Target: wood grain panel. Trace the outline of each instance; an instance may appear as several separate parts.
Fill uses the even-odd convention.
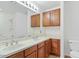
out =
[[[52,53],[58,56],[60,56],[60,40],[58,39],[52,39]]]
[[[43,26],[46,27],[51,25],[50,13],[51,12],[44,12],[43,15]]]
[[[37,52],[35,50],[34,52],[27,56],[25,57],[28,58],[37,58]]]
[[[24,51],[20,51],[22,52],[19,52],[8,57],[6,58],[24,58]]]
[[[29,55],[30,54],[35,51],[37,51],[37,45],[34,46],[25,50],[25,56]]]
[[[36,14],[36,15],[31,16],[31,27],[40,27],[40,14]]]
[[[54,26],[60,26],[60,9],[55,9],[57,10],[52,10],[51,13],[51,25]]]
[[[38,58],[45,58],[45,47],[44,46],[40,48],[38,50]]]

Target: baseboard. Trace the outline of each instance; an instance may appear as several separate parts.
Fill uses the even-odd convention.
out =
[[[53,53],[49,53],[52,55],[56,55],[54,56],[60,57],[60,55],[57,55]]]

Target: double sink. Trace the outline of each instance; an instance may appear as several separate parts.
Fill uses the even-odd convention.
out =
[[[11,55],[16,53],[17,52],[24,50],[34,45],[39,43],[48,39],[50,37],[44,36],[42,36],[38,37],[34,37],[29,39],[25,38],[21,39],[22,40],[17,42],[17,44],[15,40],[11,46],[10,44],[5,46],[0,49],[0,57],[3,58]]]

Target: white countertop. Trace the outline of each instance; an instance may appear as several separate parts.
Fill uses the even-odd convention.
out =
[[[46,40],[50,39],[48,38],[53,38],[60,39],[60,37],[55,37],[47,36],[49,37],[43,36],[41,37],[39,37],[35,39],[36,38],[26,40],[27,38],[25,38],[22,40],[18,42],[18,44],[11,46],[5,47],[2,49],[0,49],[0,58],[4,58],[14,54],[18,52],[22,51],[31,47],[34,45]],[[25,40],[24,40],[24,39],[25,39]]]

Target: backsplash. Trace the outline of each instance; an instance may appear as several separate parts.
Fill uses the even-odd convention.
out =
[[[46,27],[48,28],[44,28],[44,30],[45,32],[50,34],[53,35],[60,34],[60,27]]]
[[[60,36],[60,27],[44,27],[41,29],[38,27],[34,28],[31,28],[31,29],[30,33],[34,35],[37,35],[46,34],[54,36]],[[41,30],[41,34],[40,32]]]

